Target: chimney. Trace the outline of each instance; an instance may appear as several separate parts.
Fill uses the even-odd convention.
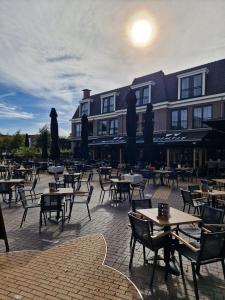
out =
[[[90,98],[90,94],[91,90],[87,89],[83,89],[82,92],[83,90],[83,99]]]

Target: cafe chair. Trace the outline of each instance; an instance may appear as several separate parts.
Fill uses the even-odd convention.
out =
[[[195,294],[196,300],[199,300],[199,295],[196,274],[200,275],[200,266],[209,264],[217,262],[221,262],[223,271],[224,279],[225,277],[225,265],[224,261],[225,257],[225,231],[221,232],[215,232],[211,233],[209,232],[203,231],[200,242],[199,248],[195,247],[182,238],[174,232],[171,233],[179,243],[176,247],[177,251],[178,251],[180,264],[181,274],[184,281],[184,275],[182,257],[187,258],[191,263],[193,278]]]
[[[207,203],[208,205],[208,199],[204,197],[198,198],[194,198],[193,200],[192,193],[190,191],[182,189],[180,189],[183,201],[183,210],[184,212],[187,205],[188,207],[188,213],[190,213],[190,209],[193,208],[194,210],[194,214],[195,214],[197,210],[198,215],[199,213],[200,215],[200,208]]]
[[[166,175],[165,174],[165,178],[167,182],[168,186],[172,186],[170,185],[174,186],[176,182],[176,186],[178,189],[178,176],[177,172],[173,170],[172,172]]]
[[[133,194],[136,192],[138,193],[140,198],[144,198],[144,193],[147,182],[147,179],[143,179],[143,181],[139,183],[135,184],[131,184],[131,199],[133,198]]]
[[[114,194],[114,198],[113,200],[117,202],[120,201],[124,201],[128,199],[129,199],[129,201],[131,200],[130,189],[130,183],[126,182],[117,182],[115,186]],[[119,198],[118,196],[119,194]]]
[[[33,202],[33,198],[30,195],[28,196],[25,195],[25,190],[23,188],[19,188],[18,190],[19,198],[21,202],[24,209],[24,211],[21,222],[20,227],[20,229],[25,221],[27,215],[28,209],[40,207],[40,204],[36,202],[36,203]]]
[[[159,249],[161,249],[165,247],[166,243],[168,243],[168,236],[170,233],[170,231],[161,233],[156,236],[153,236],[150,231],[149,222],[148,220],[144,219],[139,215],[138,214],[133,212],[129,212],[128,214],[131,226],[133,238],[134,239],[131,251],[129,266],[129,269],[131,269],[132,265],[136,242],[140,243],[143,247],[143,251],[144,259],[145,261],[145,248],[147,248],[153,251],[154,253],[153,269],[151,278],[150,282],[150,286],[154,285],[153,284],[155,270],[158,258],[158,253]]]
[[[0,182],[0,193],[2,196],[2,198],[3,202],[7,203],[9,205],[9,209],[11,206],[13,191],[8,182]],[[8,194],[8,198],[7,200],[7,196]]]
[[[29,189],[29,187],[25,187],[24,190],[25,192],[29,192],[30,195],[33,200],[33,196],[35,200],[36,198],[36,194],[35,189],[37,184],[37,180],[39,179],[35,178],[33,181],[32,185]]]
[[[79,180],[78,189],[79,191],[82,185],[82,183],[87,185],[87,189],[90,190],[91,182],[93,177],[93,173],[94,172],[90,171],[87,178],[85,178],[81,177],[83,178]]]
[[[89,206],[92,196],[94,187],[91,185],[89,190],[87,194],[87,192],[79,192],[78,190],[76,195],[76,191],[75,191],[71,204],[69,216],[69,220],[70,220],[73,206],[75,203],[75,205],[80,204],[86,205],[88,213],[89,218],[91,221],[91,218]]]
[[[41,233],[41,229],[43,222],[42,216],[44,219],[45,225],[47,225],[46,221],[47,219],[47,214],[50,213],[50,217],[51,217],[51,213],[54,212],[56,213],[56,220],[55,220],[58,224],[61,220],[61,228],[62,232],[64,228],[65,216],[65,203],[64,198],[62,195],[58,195],[45,194],[41,195],[40,206],[40,210],[39,229],[39,233]]]
[[[189,226],[185,226],[177,227],[178,231],[192,239],[197,240],[195,241],[200,241],[202,232],[202,228],[206,228],[211,231],[217,231],[221,229],[221,226],[220,226],[223,222],[224,214],[224,210],[215,208],[205,205],[202,208],[200,217],[202,221],[198,224],[198,227],[194,225]]]
[[[99,177],[99,182],[101,189],[99,200],[99,204],[100,203],[102,204],[104,200],[105,194],[107,191],[109,194],[109,198],[111,198],[111,200],[115,190],[111,182],[103,182],[102,178],[101,177],[100,175]]]

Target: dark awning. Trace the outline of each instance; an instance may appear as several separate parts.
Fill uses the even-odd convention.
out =
[[[205,131],[180,132],[179,134],[178,132],[174,133],[155,133],[154,136],[153,141],[155,145],[166,144],[176,144],[193,143],[200,142],[205,138],[209,131],[203,130]],[[89,145],[92,146],[98,146],[115,145],[126,144],[126,137],[106,137],[104,138],[100,138],[89,141]],[[144,142],[143,136],[137,136],[136,141],[137,144],[143,144]]]
[[[208,133],[208,131],[190,131],[192,132],[187,131],[187,132],[166,133],[154,134],[154,143],[157,144],[175,144],[192,143],[201,142],[205,138]]]
[[[225,133],[225,119],[212,119],[214,120],[210,120],[203,122],[206,124],[210,127],[212,127],[214,129]]]

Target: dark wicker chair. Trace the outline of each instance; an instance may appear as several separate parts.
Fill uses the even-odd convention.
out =
[[[198,214],[200,214],[200,208],[208,202],[206,198],[194,198],[193,200],[192,193],[190,191],[181,189],[180,188],[183,201],[183,210],[184,212],[187,205],[188,207],[188,213],[190,213],[190,209],[193,208],[194,210],[194,214],[197,210]]]

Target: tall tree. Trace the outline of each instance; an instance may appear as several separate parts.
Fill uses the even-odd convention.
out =
[[[49,131],[47,126],[46,125],[44,126],[39,130],[40,134],[40,138],[38,140],[38,144],[41,148],[42,152],[42,155],[41,155],[43,159],[47,159],[48,157],[48,151],[50,135]]]
[[[59,141],[58,130],[57,113],[55,109],[56,108],[52,108],[50,113],[51,121],[50,127],[51,137],[51,146],[50,155],[53,160],[58,160],[60,157]]]
[[[126,151],[126,155],[127,161],[130,165],[134,165],[136,162],[136,134],[137,124],[136,105],[137,99],[135,93],[131,88],[126,97],[127,108],[126,121],[127,140]]]
[[[82,117],[81,124],[81,155],[83,159],[88,160],[89,156],[88,149],[88,138],[89,128],[88,119],[86,114],[85,113]]]
[[[148,103],[147,106],[145,115],[144,120],[144,125],[143,132],[144,142],[143,161],[147,163],[152,163],[153,161],[153,141],[154,123],[154,118],[153,107],[151,103]]]
[[[29,137],[27,133],[25,136],[25,147],[29,147]]]

